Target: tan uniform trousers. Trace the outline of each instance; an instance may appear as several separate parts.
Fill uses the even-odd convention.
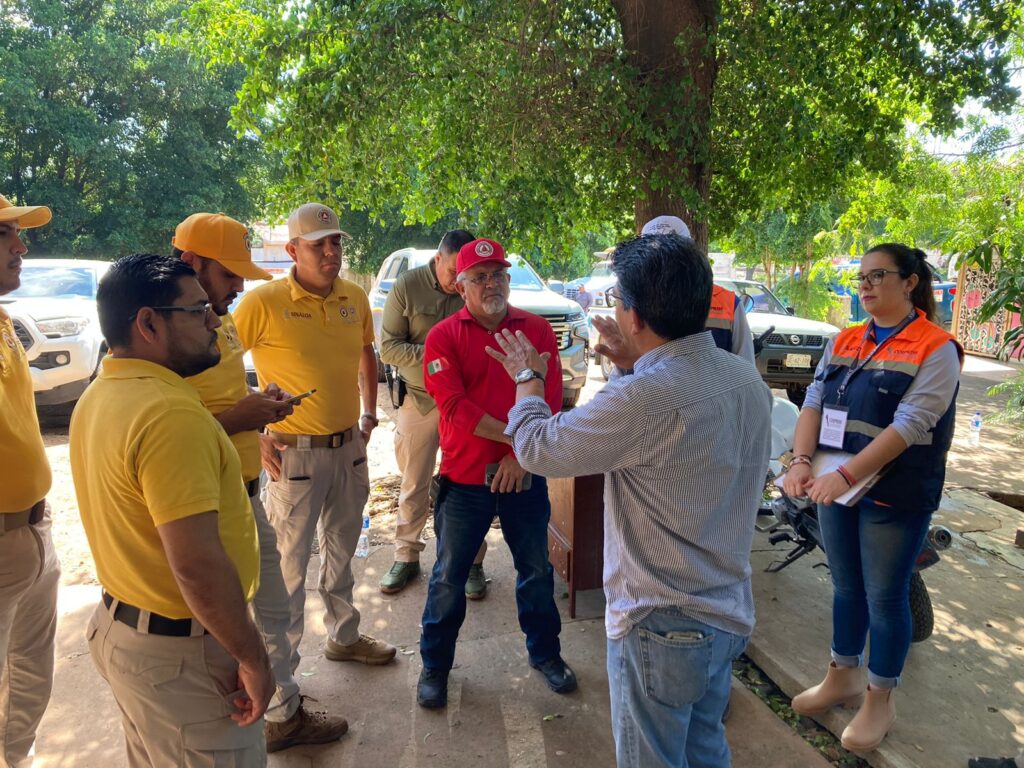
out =
[[[31,755],[37,728],[49,701],[53,681],[57,596],[60,568],[52,540],[50,511],[48,505],[43,520],[7,532],[0,520],[0,659],[5,660],[0,672],[0,765],[4,768],[22,768],[32,764]]]
[[[421,414],[411,397],[407,397],[397,412],[394,443],[397,463],[401,474],[401,481],[395,537],[395,560],[399,562],[418,562],[420,553],[425,549],[425,543],[422,536],[429,509],[429,487],[434,474],[439,443],[439,411],[435,408],[425,415]],[[482,563],[487,550],[487,544],[485,539],[473,563]]]
[[[238,689],[238,664],[213,636],[171,637],[143,633],[112,618],[117,601],[108,609],[101,601],[87,626],[87,639],[91,655],[99,672],[109,685],[123,716],[128,763],[131,768],[175,766],[186,768],[245,768],[267,765],[263,719],[243,729],[229,718],[235,709],[231,703]]]
[[[291,667],[291,647],[287,635],[291,621],[289,595],[284,583],[281,568],[281,557],[278,549],[276,533],[268,518],[258,493],[250,498],[256,524],[260,549],[260,578],[258,590],[252,601],[253,613],[266,645],[276,686],[275,692],[265,716],[266,720],[273,722],[283,722],[289,719],[301,705],[300,690]]]
[[[366,446],[357,430],[349,430],[356,435],[337,448],[307,448],[289,447],[281,451],[281,480],[268,482],[265,502],[267,515],[276,532],[281,558],[281,569],[290,604],[290,622],[288,637],[291,650],[291,670],[295,672],[300,660],[298,649],[304,630],[305,585],[314,533],[318,538],[320,561],[318,590],[325,607],[324,625],[330,638],[345,646],[359,640],[359,613],[353,605],[354,580],[351,563],[359,539],[363,511],[369,495],[369,480]]]

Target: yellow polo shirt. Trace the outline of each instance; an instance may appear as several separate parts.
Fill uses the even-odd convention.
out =
[[[121,601],[174,619],[191,617],[164,553],[157,527],[193,515],[216,510],[221,543],[237,570],[243,595],[250,601],[258,588],[259,552],[255,523],[244,487],[238,454],[225,432],[201,402],[195,389],[179,376],[161,365],[137,359],[106,357],[99,377],[89,386],[74,411],[70,428],[70,461],[80,512],[101,585]]]
[[[0,514],[24,511],[45,497],[51,486],[51,470],[46,456],[36,413],[31,376],[26,355],[17,337],[10,317],[0,308]]]
[[[243,347],[251,351],[260,386],[273,382],[288,392],[299,394],[315,388],[318,392],[303,401],[288,418],[271,426],[273,430],[293,434],[324,435],[342,431],[356,424],[361,413],[358,382],[358,367],[363,348],[374,340],[369,302],[363,289],[353,282],[337,278],[331,293],[325,298],[308,292],[295,281],[293,268],[286,279],[272,281],[246,292],[236,308],[234,318]]]
[[[234,321],[230,313],[220,317],[221,325],[217,330],[221,359],[220,363],[204,372],[186,379],[197,391],[203,403],[212,414],[216,415],[232,407],[247,396],[250,392],[246,379],[244,363],[244,353]],[[246,430],[229,436],[239,455],[243,479],[248,482],[257,478],[262,470],[257,430]]]

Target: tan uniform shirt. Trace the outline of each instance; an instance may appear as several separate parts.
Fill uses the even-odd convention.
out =
[[[464,301],[458,294],[446,294],[437,283],[434,261],[429,264],[407,271],[397,278],[386,300],[382,319],[380,356],[382,361],[397,368],[400,376],[406,382],[408,393],[421,414],[427,414],[436,407],[433,398],[425,391],[423,366],[425,338],[434,325],[463,309]]]

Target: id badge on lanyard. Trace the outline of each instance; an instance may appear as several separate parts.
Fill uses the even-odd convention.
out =
[[[842,450],[848,416],[849,407],[838,405],[823,405],[821,423],[818,441],[820,446]]]

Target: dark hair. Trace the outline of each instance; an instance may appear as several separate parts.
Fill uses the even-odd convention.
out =
[[[179,258],[172,258],[157,254],[139,253],[124,257],[114,262],[99,282],[96,297],[97,311],[101,330],[110,348],[123,347],[130,343],[132,318],[143,307],[171,305],[181,294],[180,278],[196,276],[191,267]]]
[[[617,245],[613,254],[611,267],[618,280],[619,291],[625,308],[634,310],[645,323],[659,336],[670,340],[702,332],[705,328],[710,308],[713,284],[713,276],[710,264],[705,254],[699,250],[693,240],[673,234],[643,236]]]
[[[922,250],[898,243],[883,243],[876,245],[869,249],[865,255],[877,252],[885,253],[892,258],[899,272],[901,278],[906,279],[913,274],[917,274],[919,279],[910,296],[913,305],[924,313],[927,319],[933,322],[937,322],[937,313],[932,286],[932,271],[926,260],[926,255]]]
[[[466,230],[458,229],[446,232],[442,238],[438,246],[438,250],[444,255],[448,255],[457,254],[464,245],[476,239],[474,235]]]

